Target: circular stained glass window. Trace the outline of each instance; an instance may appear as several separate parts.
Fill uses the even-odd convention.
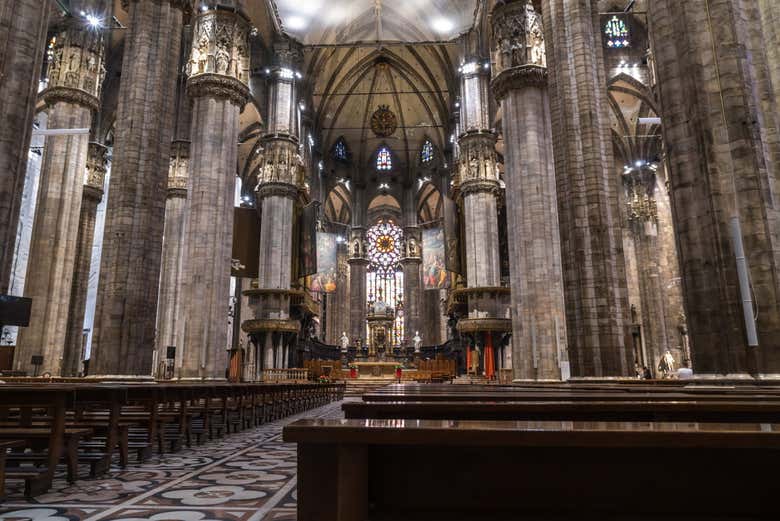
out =
[[[394,273],[401,256],[401,246],[403,233],[400,227],[388,219],[388,221],[381,221],[369,229],[367,234],[368,240],[368,257],[374,270],[383,275],[388,276]]]

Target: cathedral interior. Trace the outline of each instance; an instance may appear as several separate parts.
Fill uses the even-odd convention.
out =
[[[7,506],[0,503],[0,519],[313,520],[457,519],[485,497],[501,513],[519,508],[501,476],[514,474],[509,465],[533,446],[531,473],[571,452],[573,484],[595,475],[615,488],[615,509],[632,506],[617,445],[659,481],[658,494],[717,497],[702,511],[679,499],[637,510],[667,520],[690,514],[765,515],[767,486],[752,478],[731,490],[702,473],[668,481],[647,457],[695,446],[691,467],[721,449],[726,470],[745,472],[733,447],[751,447],[767,467],[780,462],[780,138],[780,2],[774,0],[0,0],[0,306],[0,455],[8,458]],[[546,478],[522,483],[527,511],[554,515],[612,512],[595,486],[555,506]],[[442,446],[462,448],[462,463],[485,483],[430,484],[452,464]],[[612,453],[582,432],[619,440]],[[427,461],[413,478],[399,462]],[[388,495],[388,486],[408,480],[405,494]],[[605,459],[603,467],[588,467],[592,452]],[[71,479],[88,463],[90,481]],[[479,432],[482,445],[467,440],[469,428]],[[339,477],[322,485],[323,471]],[[222,498],[202,501],[209,489]]]

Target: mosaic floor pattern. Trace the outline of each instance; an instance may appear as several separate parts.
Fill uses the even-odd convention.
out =
[[[283,425],[300,418],[341,418],[341,401],[326,406],[170,455],[153,458],[143,464],[130,465],[124,469],[115,467],[99,479],[82,479],[70,485],[63,477],[57,479],[49,492],[32,500],[25,499],[20,484],[8,482],[8,499],[0,505],[0,520],[15,521],[294,521],[296,517],[296,446],[282,442],[281,433]]]

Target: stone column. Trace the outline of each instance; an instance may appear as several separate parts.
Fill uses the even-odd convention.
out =
[[[365,229],[360,226],[352,228],[349,246],[349,260],[350,285],[349,306],[350,313],[349,324],[349,331],[350,341],[354,342],[358,339],[366,340],[367,291],[367,283],[366,279],[369,262],[366,256]]]
[[[35,105],[47,34],[49,14],[54,3],[50,0],[3,0],[0,4],[0,40],[3,44],[0,48],[0,122],[0,189],[0,294],[8,293],[20,207],[26,171]]]
[[[495,48],[493,90],[502,107],[505,150],[505,173],[512,311],[512,337],[514,379],[560,380],[561,376],[561,362],[565,360],[566,334],[555,179],[547,86],[547,73],[541,16],[526,2],[517,1],[500,5],[492,13]],[[511,49],[522,49],[514,54]]]
[[[548,64],[551,113],[558,204],[568,343],[573,377],[627,376],[633,373],[633,355],[628,338],[629,314],[620,216],[618,208],[619,179],[614,172],[604,65],[596,1],[543,0],[546,55]]]
[[[186,379],[224,379],[227,365],[228,333],[228,311],[230,296],[230,278],[239,121],[239,115],[249,96],[247,84],[249,65],[248,45],[249,21],[242,12],[217,9],[199,11],[195,23],[191,58],[187,66],[189,71],[188,92],[193,99],[188,193],[184,221],[184,261],[182,295],[182,310],[186,321],[182,340],[183,357],[180,377]]]
[[[80,215],[85,174],[87,167],[88,135],[72,135],[48,136],[45,145],[24,295],[33,299],[30,327],[21,329],[15,355],[14,369],[32,373],[31,356],[43,356],[43,363],[38,370],[56,375],[61,375],[80,226]],[[41,95],[48,109],[48,124],[51,129],[82,129],[91,127],[93,112],[99,109],[103,75],[103,37],[99,30],[89,27],[81,20],[73,20],[58,33],[51,49],[47,88]]]
[[[62,376],[78,376],[82,369],[83,351],[83,329],[92,257],[97,208],[102,199],[105,176],[107,169],[107,148],[100,143],[89,143],[86,173],[86,182],[83,188],[75,264],[70,302],[70,306],[62,370]]]
[[[460,159],[457,180],[462,200],[465,241],[466,274],[468,287],[496,287],[500,285],[500,269],[497,207],[500,194],[495,147],[496,137],[490,130],[488,89],[489,71],[483,64],[484,60],[475,58],[461,66],[461,134],[459,138]]]
[[[183,332],[183,314],[181,292],[184,256],[184,227],[190,145],[190,141],[175,141],[172,145],[168,179],[164,234],[157,325],[157,363],[158,367],[154,368],[158,377],[162,376],[163,363],[167,358],[167,347],[172,346],[176,347],[173,372],[174,376],[178,376],[182,363],[183,349],[181,336]]]
[[[123,0],[123,6],[129,13],[115,131],[114,158],[109,190],[90,368],[93,375],[149,376],[152,370],[166,196],[167,175],[174,118],[175,95],[184,9],[189,8],[190,0]]]
[[[298,65],[302,58],[301,50],[289,41],[275,45],[277,63],[270,71],[268,132],[263,138],[263,155],[257,174],[257,200],[261,215],[260,248],[261,256],[259,261],[258,288],[250,291],[250,304],[255,314],[255,318],[244,323],[244,330],[254,335],[291,333],[300,326],[290,319],[290,315],[295,207],[300,191],[304,189],[305,171],[302,158],[299,152],[299,128],[297,95]],[[269,349],[272,354],[263,356],[266,362],[265,369],[274,368],[273,364],[275,348],[272,343]]]
[[[660,0],[648,3],[649,16],[669,170],[670,189],[693,362],[696,373],[723,374],[780,374],[780,216],[777,199],[780,164],[780,113],[778,105],[778,29],[772,25],[780,13],[777,2],[700,1],[692,3]],[[745,283],[740,283],[736,252],[741,242],[744,249]],[[755,325],[756,343],[748,340],[748,325]],[[743,297],[753,300],[743,307]]]

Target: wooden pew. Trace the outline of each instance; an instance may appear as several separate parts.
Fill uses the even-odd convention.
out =
[[[646,422],[486,422],[427,420],[300,420],[284,428],[284,441],[298,443],[298,521],[428,520],[525,519],[720,519],[732,516],[777,519],[780,514],[776,481],[771,477],[780,462],[780,426],[764,424],[706,424]]]
[[[21,452],[21,447],[7,456],[5,471],[5,480],[25,480],[25,496],[41,494],[50,488],[57,465],[64,455],[71,466],[74,460],[73,443],[66,439],[66,408],[74,401],[73,386],[63,385],[44,386],[4,385],[0,397],[0,418],[4,425],[0,429],[0,440],[24,440],[24,448],[36,451],[35,455],[27,455]],[[39,412],[45,414],[46,421],[34,421]],[[44,460],[30,461],[40,455]],[[72,436],[81,436],[80,432],[74,432]],[[66,448],[70,451],[66,455]],[[69,466],[71,474],[73,469]]]
[[[676,421],[722,423],[780,423],[780,402],[731,402],[667,401],[663,400],[614,402],[596,401],[567,401],[549,400],[499,402],[477,401],[458,401],[412,402],[406,401],[350,402],[341,405],[347,419],[393,419],[466,420],[499,421],[528,420],[627,421]]]

